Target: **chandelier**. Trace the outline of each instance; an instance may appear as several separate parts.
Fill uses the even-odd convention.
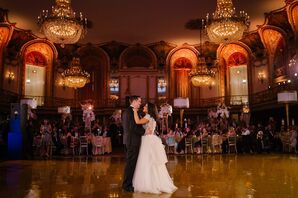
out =
[[[212,14],[211,18],[208,13],[206,17],[206,27],[208,36],[211,41],[217,43],[227,43],[241,39],[245,30],[247,30],[250,24],[249,20],[249,16],[244,11],[240,11],[240,15],[238,17],[235,11],[232,0],[217,0],[217,7],[215,13]]]
[[[205,60],[205,57],[199,57],[199,62],[197,68],[192,70],[189,74],[192,84],[197,87],[210,86],[214,83],[213,80],[215,76],[215,72],[207,67]]]
[[[61,45],[62,48],[66,44],[71,44],[75,43],[86,34],[87,22],[87,18],[83,18],[81,11],[77,16],[71,7],[71,0],[56,0],[56,5],[52,7],[52,12],[50,15],[48,10],[43,10],[42,14],[38,18],[38,23],[41,28],[41,32],[43,32],[46,37],[53,42]]]
[[[61,74],[64,79],[65,86],[73,88],[80,88],[84,87],[86,83],[89,83],[90,79],[90,74],[87,72],[82,70],[80,64],[80,59],[78,58],[73,58],[72,62],[71,63],[70,68],[62,72],[62,74]]]
[[[205,58],[203,55],[199,55],[198,59],[198,63],[197,67],[190,72],[189,75],[191,79],[192,84],[197,87],[210,86],[215,82],[213,80],[215,76],[215,71],[209,69],[206,63]],[[200,53],[203,54],[202,41],[202,32],[204,21],[202,18],[202,23],[200,27]]]

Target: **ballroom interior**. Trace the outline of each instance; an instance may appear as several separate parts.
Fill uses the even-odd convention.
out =
[[[248,105],[251,113],[261,120],[262,116],[272,112],[279,113],[277,120],[285,119],[283,104],[277,102],[277,94],[282,91],[297,91],[298,68],[297,63],[297,1],[285,1],[284,6],[278,9],[270,11],[263,16],[264,24],[257,24],[257,29],[245,32],[240,40],[223,43],[214,43],[208,39],[199,37],[198,24],[200,27],[200,22],[193,20],[187,23],[186,28],[195,29],[198,36],[195,44],[182,43],[178,44],[157,40],[146,43],[139,43],[131,44],[113,40],[99,43],[77,43],[65,45],[57,44],[46,38],[36,36],[32,31],[18,28],[18,21],[10,22],[8,10],[1,9],[1,72],[0,79],[2,113],[10,113],[10,103],[18,101],[23,98],[33,98],[37,101],[39,114],[49,114],[55,116],[57,112],[57,107],[70,106],[74,113],[79,115],[80,103],[84,101],[92,101],[96,114],[102,119],[111,115],[115,109],[123,109],[127,102],[126,98],[130,95],[140,95],[144,101],[150,101],[160,105],[166,102],[173,105],[173,100],[180,97],[189,98],[189,108],[185,110],[185,114],[190,116],[194,119],[199,119],[199,115],[206,118],[208,109],[222,103],[230,107],[235,117],[240,115],[243,105]],[[67,86],[62,73],[72,65],[74,57],[81,61],[77,64],[90,75],[88,82],[83,87],[78,89]],[[214,76],[207,86],[195,86],[191,81],[190,72],[198,67],[200,61],[204,61],[203,65],[214,72]],[[291,120],[298,121],[297,114],[291,112],[297,111],[297,105],[293,104],[290,113]],[[175,115],[180,113],[174,108]],[[203,35],[205,30],[201,30]]]
[[[0,116],[1,120],[0,153],[0,182],[6,189],[0,186],[0,194],[7,196],[15,191],[17,197],[206,197],[296,197],[298,193],[294,186],[298,184],[297,132],[298,114],[297,94],[298,88],[298,0],[253,1],[249,3],[242,0],[214,0],[209,5],[204,1],[191,1],[185,5],[178,2],[138,2],[118,3],[105,1],[84,3],[74,0],[56,0],[41,3],[32,9],[22,1],[10,2],[0,2]],[[122,171],[125,163],[121,133],[117,131],[121,125],[121,114],[129,105],[129,97],[133,95],[141,96],[143,105],[149,102],[157,106],[159,114],[158,131],[163,141],[169,160],[167,167],[178,189],[173,195],[121,194]],[[82,156],[80,142],[77,151],[72,138],[80,140],[77,130],[68,142],[68,131],[59,145],[46,147],[42,152],[42,134],[39,140],[34,138],[31,129],[38,133],[45,119],[53,124],[67,121],[74,122],[74,126],[92,134],[92,138],[86,135],[86,146]],[[264,147],[263,134],[258,133],[262,127],[256,130],[256,147],[247,145],[246,138],[239,140],[235,138],[234,152],[230,153],[230,143],[227,138],[226,153],[222,132],[241,127],[255,130],[259,124],[273,133],[271,150]],[[200,144],[197,148],[193,137],[189,156],[186,139],[180,138],[184,142],[181,153],[177,139],[172,153],[167,137],[170,131],[199,130],[210,127],[206,152],[203,143],[203,131],[199,134]],[[112,131],[112,125],[117,128],[115,136],[103,135],[100,152],[93,141],[93,128],[97,123],[104,135],[105,128]],[[213,134],[219,133],[221,145],[218,151],[213,145]],[[269,168],[277,172],[276,176],[271,176]],[[292,146],[291,141],[295,135],[296,145]],[[258,145],[260,139],[261,155],[252,155],[260,152]],[[243,131],[239,131],[239,137],[245,135]],[[27,161],[14,161],[21,159],[31,159]],[[251,161],[251,166],[246,165],[247,161]],[[211,128],[215,121],[216,129]]]

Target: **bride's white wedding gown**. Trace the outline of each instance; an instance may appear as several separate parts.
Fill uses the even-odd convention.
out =
[[[172,193],[178,188],[174,184],[169,174],[165,164],[168,162],[164,147],[162,143],[160,138],[153,134],[151,135],[146,135],[142,136],[142,140],[137,163],[133,179],[134,192],[141,192],[158,194],[163,192],[168,193]],[[148,128],[154,131],[156,125],[156,121],[148,114],[144,117],[150,121],[144,125],[145,130]]]

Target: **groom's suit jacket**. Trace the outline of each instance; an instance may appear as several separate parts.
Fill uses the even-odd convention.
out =
[[[134,114],[133,109],[131,106],[127,108],[126,111],[127,132],[126,145],[129,146],[140,146],[141,142],[141,138],[143,134],[144,136],[145,131],[142,125],[136,123],[134,119]]]

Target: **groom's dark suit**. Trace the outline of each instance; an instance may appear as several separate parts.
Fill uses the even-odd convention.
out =
[[[126,118],[127,134],[126,145],[127,149],[126,158],[126,163],[122,188],[127,191],[133,191],[133,186],[132,181],[137,161],[139,152],[139,150],[141,143],[141,138],[145,131],[142,125],[137,125],[134,119],[134,114],[133,109],[131,106],[126,109]]]

